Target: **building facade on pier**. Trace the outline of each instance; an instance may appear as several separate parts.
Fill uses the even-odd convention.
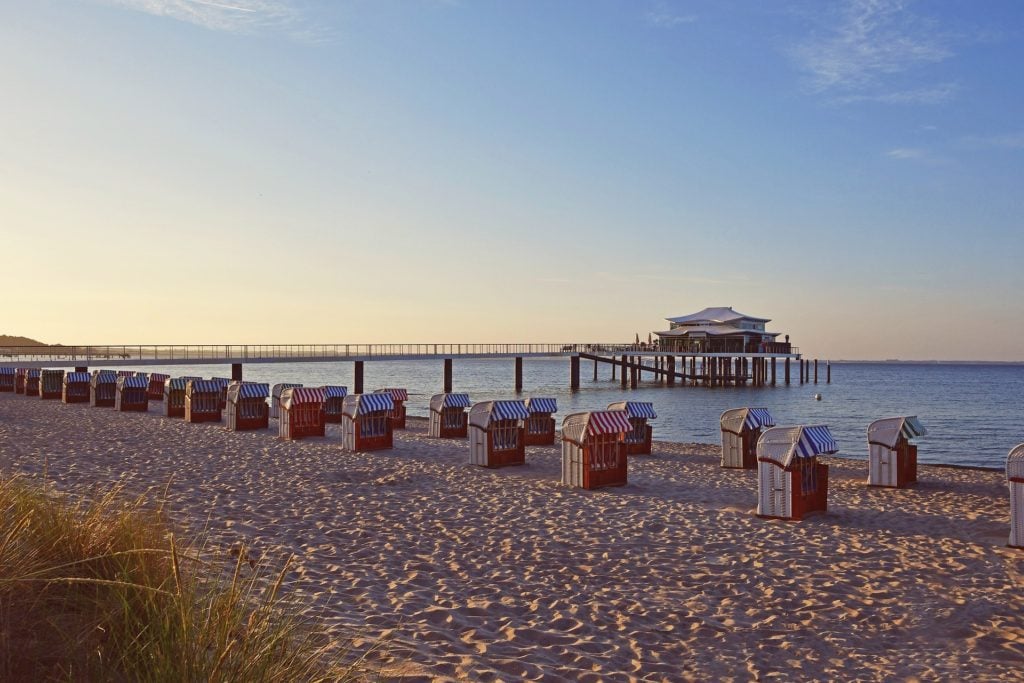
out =
[[[785,336],[785,342],[776,341],[781,333],[766,331],[766,324],[771,320],[735,312],[731,307],[712,307],[687,315],[666,319],[670,324],[669,330],[654,333],[658,338],[658,349],[663,351],[705,353],[790,353],[789,336]]]

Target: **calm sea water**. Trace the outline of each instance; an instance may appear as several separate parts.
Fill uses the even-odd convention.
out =
[[[837,440],[842,457],[866,458],[866,427],[874,418],[917,414],[930,433],[919,442],[919,458],[922,462],[1003,467],[1008,449],[1024,441],[1024,365],[981,365],[870,363],[832,364],[832,384],[824,384],[824,368],[820,368],[818,385],[811,384],[755,388],[664,387],[647,379],[634,390],[622,390],[618,380],[612,381],[608,364],[599,365],[596,383],[591,362],[581,361],[581,391],[569,392],[569,359],[524,359],[524,396],[552,396],[558,399],[560,417],[571,412],[605,408],[610,402],[627,399],[653,402],[659,418],[653,422],[655,439],[677,441],[719,443],[719,416],[725,409],[747,406],[767,407],[780,424],[828,424]],[[365,362],[364,384],[367,391],[386,386],[406,387],[410,390],[409,414],[427,416],[429,397],[442,389],[442,363],[438,361]],[[454,360],[453,390],[468,393],[473,401],[514,397],[514,360]],[[244,366],[245,380],[273,383],[291,381],[313,386],[336,384],[352,387],[353,365],[349,363],[252,364]],[[230,366],[204,365],[141,368],[173,375],[230,376]]]

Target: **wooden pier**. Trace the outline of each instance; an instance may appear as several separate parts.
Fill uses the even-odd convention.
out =
[[[622,388],[636,388],[646,375],[664,386],[700,386],[704,387],[747,386],[759,387],[792,384],[791,365],[797,363],[799,384],[819,382],[819,361],[803,359],[798,349],[790,348],[788,353],[719,353],[671,352],[636,344],[565,344],[414,344],[248,345],[107,345],[0,347],[0,367],[73,367],[81,372],[90,367],[134,367],[178,365],[230,364],[232,379],[240,380],[246,363],[353,362],[354,393],[363,393],[364,363],[375,361],[439,360],[443,362],[442,388],[446,393],[453,390],[453,360],[458,359],[514,358],[514,390],[521,393],[524,385],[523,358],[568,357],[570,362],[570,389],[580,390],[580,360],[593,362],[593,379],[598,382],[598,365],[610,366],[612,380],[618,379]],[[825,382],[831,381],[831,364],[825,360]]]

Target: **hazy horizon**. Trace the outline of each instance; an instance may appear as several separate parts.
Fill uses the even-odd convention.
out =
[[[1011,65],[1023,63],[1024,4],[1012,2],[858,0],[761,3],[581,1],[549,5],[436,0],[326,3],[307,0],[43,0],[0,5],[0,72],[4,85],[5,154],[0,159],[0,218],[9,255],[4,331],[53,343],[216,343],[615,342],[669,328],[665,319],[718,305],[766,318],[810,359],[1024,361],[1024,272],[1021,268],[1024,171],[1024,97]]]

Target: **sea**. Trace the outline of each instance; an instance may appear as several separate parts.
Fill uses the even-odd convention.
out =
[[[719,417],[724,410],[744,406],[768,408],[779,425],[826,424],[835,436],[842,457],[867,459],[867,426],[877,418],[916,414],[929,432],[917,441],[920,463],[1004,468],[1007,451],[1024,440],[1024,365],[1010,364],[905,363],[831,363],[831,383],[825,383],[824,367],[819,365],[819,383],[798,384],[795,366],[792,384],[774,387],[740,387],[664,386],[647,373],[636,389],[622,389],[619,380],[611,380],[611,365],[598,364],[596,381],[591,361],[581,361],[580,391],[569,391],[569,358],[523,359],[523,393],[514,392],[514,360],[510,359],[456,359],[453,363],[453,391],[468,393],[472,401],[532,397],[556,397],[558,404],[557,424],[568,413],[606,408],[611,401],[632,400],[652,402],[658,417],[651,422],[655,439],[680,442],[720,443]],[[364,363],[364,389],[368,392],[381,387],[403,387],[409,389],[408,415],[427,416],[430,396],[442,391],[443,365],[440,360],[372,361]],[[243,366],[244,380],[270,383],[295,382],[308,386],[341,385],[353,390],[353,363],[254,363]],[[231,377],[229,365],[142,366],[141,371],[183,375]]]

